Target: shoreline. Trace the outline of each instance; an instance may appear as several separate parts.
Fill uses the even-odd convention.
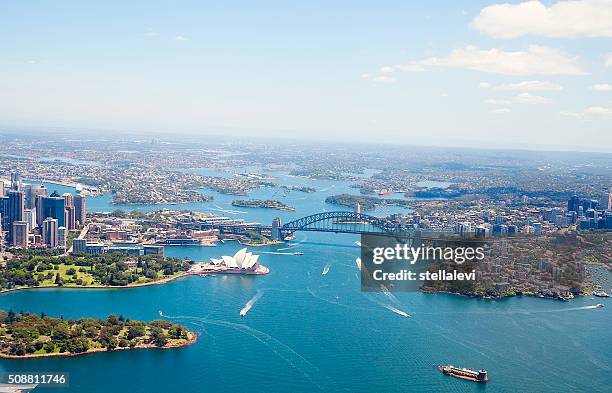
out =
[[[79,353],[58,353],[30,354],[21,356],[17,355],[11,355],[0,353],[0,359],[32,359],[54,357],[67,357],[82,356],[104,352],[111,352],[125,350],[159,349],[165,350],[185,347],[196,343],[198,338],[198,334],[188,330],[188,338],[185,342],[168,344],[162,347],[159,347],[153,344],[145,344],[132,347],[118,347],[110,350],[106,348],[95,348]]]
[[[124,286],[114,286],[106,285],[108,286],[101,285],[79,286],[75,285],[71,286],[63,286],[51,285],[28,287],[13,288],[9,289],[4,289],[0,291],[0,296],[7,293],[25,290],[48,289],[94,289],[98,290],[107,289],[129,289],[133,288],[150,286],[155,285],[162,285],[180,278],[188,276],[194,273],[183,272],[175,276],[156,281],[141,283],[131,284]]]

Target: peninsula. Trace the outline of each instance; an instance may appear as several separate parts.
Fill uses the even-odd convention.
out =
[[[286,211],[294,211],[295,209],[279,201],[275,200],[232,200],[232,206],[252,208],[262,208],[279,210]]]
[[[0,358],[32,358],[58,356],[73,356],[105,351],[134,349],[157,348],[177,348],[195,343],[198,336],[181,325],[162,320],[156,320],[149,322],[125,319],[122,315],[118,317],[111,315],[106,319],[81,318],[76,320],[66,320],[62,318],[52,318],[42,314],[6,312],[0,310]]]

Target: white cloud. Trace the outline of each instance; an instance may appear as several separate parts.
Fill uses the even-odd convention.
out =
[[[361,78],[365,79],[369,79],[373,76],[369,73],[363,73],[362,75],[361,73]]]
[[[578,37],[612,37],[612,0],[571,0],[557,2],[547,7],[539,1],[529,1],[517,4],[496,4],[483,8],[478,16],[473,19],[472,26],[483,33],[496,38],[510,39],[530,34],[547,37],[559,38]]]
[[[449,97],[449,94],[447,93],[442,93],[441,92],[440,97]]]
[[[502,99],[488,99],[485,101],[487,104],[498,105],[509,105],[513,103],[513,101],[512,100]]]
[[[594,107],[589,107],[585,109],[581,112],[570,112],[564,111],[560,112],[561,115],[569,117],[579,118],[583,118],[590,115],[596,116],[600,116],[608,118],[608,117],[612,118],[612,107],[608,108],[599,106],[592,106]]]
[[[608,67],[612,67],[612,54],[611,54],[607,56],[607,58],[605,66]]]
[[[484,102],[494,105],[500,105],[523,104],[533,105],[551,103],[550,99],[540,96],[535,95],[528,93],[522,93],[515,96],[510,99],[489,99]]]
[[[154,37],[159,36],[159,33],[156,32],[150,29],[148,31],[143,34],[147,37]]]
[[[612,108],[610,108],[595,106],[597,107],[590,107],[585,109],[584,112],[587,114],[592,114],[597,115],[608,116],[612,117]]]
[[[175,41],[180,42],[189,40],[187,38],[181,35],[177,35],[179,36],[176,36]]]
[[[489,83],[485,82],[481,82],[479,85],[480,88],[490,88],[495,90],[514,91],[512,90],[535,91],[559,91],[563,89],[563,87],[557,84],[551,82],[545,81],[534,80],[530,81],[524,81],[516,83],[493,85]]]
[[[568,117],[578,118],[582,118],[583,116],[583,114],[582,113],[570,112],[565,111],[561,111],[560,114],[560,115]]]
[[[381,73],[392,73],[396,71],[396,69],[394,67],[390,66],[384,66],[386,67],[382,67],[380,70]]]
[[[550,103],[550,99],[540,96],[535,95],[528,93],[521,93],[514,97],[513,100],[514,102],[522,104],[543,104]]]
[[[487,50],[482,50],[472,45],[453,50],[448,56],[441,58],[434,57],[420,61],[420,65],[459,68],[484,72],[511,75],[581,75],[586,73],[576,64],[577,57],[570,57],[564,52],[557,49],[535,45],[530,45],[527,51],[509,52],[494,48]]]
[[[597,84],[591,87],[591,89],[595,91],[602,92],[607,92],[612,91],[612,85],[608,84]]]
[[[385,76],[382,75],[374,77],[372,79],[373,82],[382,83],[392,83],[396,81],[397,79],[393,77]]]
[[[508,108],[498,108],[500,109],[495,109],[491,111],[490,112],[494,114],[504,114],[509,113],[512,111]]]

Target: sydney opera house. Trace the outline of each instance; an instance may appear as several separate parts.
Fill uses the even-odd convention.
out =
[[[247,249],[243,248],[234,254],[234,256],[222,256],[220,259],[212,258],[210,263],[205,263],[194,265],[191,270],[192,273],[201,274],[209,274],[213,273],[222,274],[268,274],[270,269],[258,263],[259,256],[247,251]]]

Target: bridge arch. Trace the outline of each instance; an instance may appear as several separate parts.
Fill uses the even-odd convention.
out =
[[[347,211],[333,211],[318,213],[303,217],[287,223],[280,228],[281,232],[290,233],[297,231],[319,231],[323,230],[331,232],[342,233],[383,233],[396,232],[397,228],[385,219],[365,214]]]

